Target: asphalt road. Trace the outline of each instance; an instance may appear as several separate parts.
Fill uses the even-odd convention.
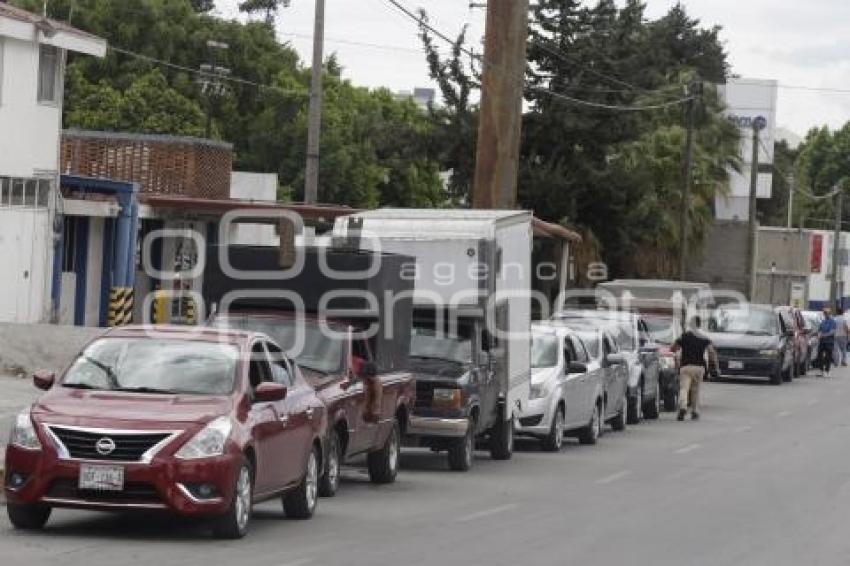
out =
[[[0,562],[5,565],[164,565],[374,566],[404,564],[538,565],[545,564],[720,566],[844,565],[850,563],[850,537],[846,536],[850,493],[850,372],[843,370],[826,379],[811,377],[777,387],[756,382],[708,383],[702,421],[678,423],[668,413],[658,422],[631,427],[624,434],[607,433],[595,448],[569,443],[560,454],[541,453],[534,443],[523,443],[512,462],[495,462],[479,452],[473,471],[464,475],[445,471],[444,459],[424,452],[405,453],[400,480],[392,486],[372,487],[358,468],[348,469],[339,496],[321,500],[316,518],[305,522],[285,520],[277,503],[259,505],[250,535],[240,542],[222,542],[211,539],[205,529],[184,521],[153,516],[104,515],[72,511],[56,511],[44,533],[28,534],[12,531],[4,515],[0,520]]]

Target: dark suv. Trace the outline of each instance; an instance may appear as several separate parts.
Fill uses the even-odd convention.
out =
[[[794,346],[795,334],[794,329],[783,324],[780,314],[770,305],[741,304],[720,307],[713,312],[708,323],[709,336],[717,349],[720,364],[721,376],[760,376],[769,378],[771,383],[778,385],[793,378],[795,361]]]

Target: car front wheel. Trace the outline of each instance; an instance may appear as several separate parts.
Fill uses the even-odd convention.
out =
[[[556,452],[560,451],[563,445],[563,440],[565,429],[565,417],[564,410],[560,405],[556,410],[549,433],[541,442],[544,450],[551,452]]]
[[[579,431],[579,443],[587,445],[595,445],[602,434],[602,413],[603,411],[601,403],[597,403],[594,408],[591,420],[584,428]]]
[[[227,512],[219,518],[214,528],[214,533],[217,538],[230,539],[238,539],[244,537],[247,533],[252,513],[253,495],[253,476],[250,465],[243,461],[236,476],[232,502]]]
[[[330,433],[328,440],[327,459],[323,474],[319,483],[319,495],[323,497],[333,497],[336,493],[338,489],[340,481],[340,470],[343,457],[343,453],[342,443],[337,432],[335,430]]]
[[[16,529],[25,530],[38,530],[43,528],[47,522],[51,514],[51,508],[48,506],[7,503],[7,513],[10,521]]]
[[[474,457],[475,439],[475,420],[471,417],[469,418],[467,431],[463,438],[454,441],[448,450],[448,458],[449,468],[453,471],[459,471],[464,472],[469,470],[472,466]]]
[[[625,430],[628,422],[628,399],[627,395],[622,398],[621,408],[617,415],[611,422],[612,427],[614,431],[620,432]]]
[[[628,424],[632,424],[632,425],[640,423],[643,418],[643,387],[642,383],[639,383],[634,397],[630,399],[628,410]]]
[[[283,497],[283,507],[286,515],[291,518],[296,519],[310,519],[314,515],[317,504],[318,496],[319,468],[320,455],[318,449],[314,446],[309,455],[304,478],[298,488]]]
[[[503,410],[498,422],[492,429],[490,434],[489,445],[491,457],[496,460],[507,460],[512,459],[514,443],[514,423],[511,415],[505,415]]]

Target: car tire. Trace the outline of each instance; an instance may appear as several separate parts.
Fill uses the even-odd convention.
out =
[[[471,469],[474,460],[475,440],[475,420],[470,416],[467,432],[464,437],[456,440],[448,449],[448,461],[449,467],[452,471],[465,472]]]
[[[549,434],[541,440],[542,447],[545,451],[552,452],[558,452],[562,449],[565,430],[565,413],[562,406],[558,406],[552,421]]]
[[[784,382],[791,382],[793,379],[793,372],[794,374],[793,365],[793,361],[792,364],[787,370],[782,372],[782,378]]]
[[[328,437],[328,444],[326,460],[323,473],[319,483],[319,495],[322,497],[334,497],[340,485],[340,468],[344,459],[342,443],[337,431],[333,430]]]
[[[782,385],[784,381],[784,373],[780,366],[774,373],[770,378],[770,383],[777,386]]]
[[[663,396],[663,405],[664,411],[668,412],[672,412],[677,410],[678,406],[677,392],[672,390],[667,392]]]
[[[47,522],[51,514],[51,507],[42,505],[34,505],[7,503],[7,514],[11,523],[15,529],[24,530],[39,530],[43,528]]]
[[[578,436],[580,444],[587,445],[595,445],[602,434],[602,410],[601,403],[597,403],[594,408],[593,414],[590,421],[586,426],[579,430]]]
[[[645,403],[643,412],[646,419],[651,420],[657,420],[660,415],[660,386],[656,391],[655,395],[649,402]]]
[[[293,491],[283,496],[282,501],[285,514],[288,518],[303,520],[312,518],[316,510],[318,498],[319,468],[320,456],[318,448],[314,446],[309,454],[304,477],[300,485]]]
[[[370,481],[376,484],[386,484],[393,483],[397,477],[400,461],[401,439],[400,427],[398,421],[394,418],[392,428],[386,442],[380,450],[368,453],[367,464]]]
[[[489,448],[491,456],[494,460],[508,460],[512,458],[514,445],[514,424],[512,415],[506,415],[504,408],[499,412],[498,421],[491,429],[489,441]]]
[[[641,381],[638,386],[636,396],[629,399],[628,408],[628,424],[632,425],[639,424],[643,418],[643,385]]]
[[[225,539],[241,539],[246,535],[251,518],[253,502],[253,471],[248,461],[243,461],[234,480],[234,491],[231,503],[227,511],[217,519],[213,530],[216,538]]]
[[[628,421],[628,397],[624,395],[621,405],[621,409],[611,422],[612,429],[617,432],[621,432],[626,429]]]

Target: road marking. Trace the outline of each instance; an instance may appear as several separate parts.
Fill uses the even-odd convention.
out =
[[[502,513],[516,508],[517,504],[509,504],[485,510],[475,513],[458,518],[455,522],[467,522],[490,516]]]
[[[684,447],[679,449],[674,452],[677,454],[685,454],[698,450],[701,446],[700,444],[696,443]]]
[[[607,485],[628,477],[632,472],[628,470],[623,470],[600,479],[595,482],[598,485]]]
[[[777,413],[776,417],[779,418],[785,418],[790,416],[794,413],[790,411],[783,411],[779,413]]]

